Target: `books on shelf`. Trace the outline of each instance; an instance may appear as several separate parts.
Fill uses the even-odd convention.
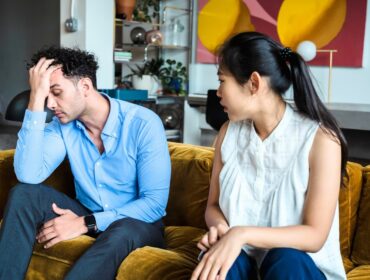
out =
[[[132,53],[131,51],[115,50],[114,53],[114,61],[117,62],[129,62],[132,58]]]

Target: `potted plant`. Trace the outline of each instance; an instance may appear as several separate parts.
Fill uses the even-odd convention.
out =
[[[159,88],[162,75],[161,76],[162,67],[164,63],[163,59],[153,59],[146,62],[142,65],[135,64],[135,68],[129,67],[132,72],[124,77],[127,78],[132,78],[132,84],[135,89],[141,89],[148,90],[148,95],[155,95]]]
[[[186,92],[187,72],[187,68],[182,63],[175,60],[167,59],[165,64],[161,69],[160,73],[160,77],[163,89],[163,94],[172,95],[185,95],[187,91]]]
[[[158,17],[159,11],[159,4],[160,0],[137,0],[136,7],[134,10],[133,15],[135,20],[137,21],[144,22],[148,22],[152,23],[152,19]],[[151,7],[153,11],[151,17],[149,14],[150,7]]]

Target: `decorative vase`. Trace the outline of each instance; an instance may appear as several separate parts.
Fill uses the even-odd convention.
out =
[[[148,91],[148,96],[156,96],[159,88],[159,84],[157,80],[153,76],[149,75],[143,75],[141,78],[137,76],[133,76],[132,79],[133,86],[135,89],[146,90]]]
[[[136,4],[136,0],[116,0],[116,13],[118,17],[122,17],[127,20],[130,21],[132,20],[133,11],[134,11]]]

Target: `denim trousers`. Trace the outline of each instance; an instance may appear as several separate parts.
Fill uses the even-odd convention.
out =
[[[255,260],[242,251],[230,269],[225,280],[258,280],[256,279],[269,280],[325,280],[326,278],[322,272],[317,267],[309,255],[302,251],[290,248],[274,248],[276,249],[271,249],[264,259],[259,270],[257,268]]]
[[[52,211],[52,203],[56,203],[58,207],[70,210],[81,217],[92,213],[77,201],[58,191],[42,184],[33,185],[20,183],[11,189],[5,210],[2,224],[0,230],[0,280],[7,280],[24,279],[30,260],[38,229],[47,221],[58,216]],[[161,220],[154,223],[148,223],[131,218],[124,218],[114,222],[104,231],[98,234],[94,243],[74,264],[64,279],[114,279],[120,264],[129,253],[135,249],[145,246],[164,247],[163,224]]]

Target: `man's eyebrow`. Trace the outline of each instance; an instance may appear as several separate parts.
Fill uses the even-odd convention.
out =
[[[50,86],[50,89],[52,89],[56,87],[57,87],[61,86],[58,84],[54,84]]]

